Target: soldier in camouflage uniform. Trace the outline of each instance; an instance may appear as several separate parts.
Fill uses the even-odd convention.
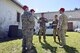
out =
[[[43,35],[43,38],[45,42],[46,40],[45,34],[46,30],[46,23],[49,21],[44,17],[44,13],[41,13],[41,17],[39,18],[38,23],[40,24],[39,35],[39,42],[41,42],[41,35]]]
[[[58,40],[60,43],[59,33],[59,29],[57,28],[58,24],[58,15],[55,15],[55,19],[52,24],[53,24],[53,30],[54,42],[56,42],[56,35],[58,35]]]
[[[30,51],[33,45],[32,43],[33,35],[33,31],[35,23],[33,15],[28,11],[28,7],[26,6],[23,7],[24,11],[24,12],[21,17],[22,19],[22,27],[23,39],[23,45],[22,43],[23,49],[23,53],[26,52],[24,51]],[[28,53],[29,52],[27,52],[27,53]]]
[[[34,22],[33,20],[33,24],[35,27],[35,18],[34,13],[35,15],[35,10],[33,9],[31,9],[30,12],[32,15]],[[34,28],[33,26],[32,32],[33,30],[32,37],[34,33]],[[32,39],[33,41],[33,38]]]
[[[60,10],[59,23],[59,30],[60,34],[59,32],[60,35],[59,35],[61,42],[61,46],[59,47],[62,47],[66,45],[65,35],[66,35],[67,28],[68,18],[64,13],[65,9],[63,8],[60,9]]]

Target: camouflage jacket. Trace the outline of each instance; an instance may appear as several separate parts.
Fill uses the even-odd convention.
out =
[[[56,29],[58,24],[58,19],[52,22],[54,30],[55,29]]]
[[[43,18],[41,17],[38,21],[39,24],[40,22],[40,27],[45,27],[47,22],[49,21],[45,18]]]
[[[61,14],[59,17],[59,24],[62,29],[67,29],[68,18],[65,14]]]
[[[25,11],[22,15],[21,17],[22,19],[22,29],[25,29],[34,28],[35,24],[34,16],[29,12]]]

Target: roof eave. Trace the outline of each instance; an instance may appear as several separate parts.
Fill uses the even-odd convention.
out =
[[[13,2],[17,5],[22,8],[23,5],[21,4],[16,0],[10,0]]]

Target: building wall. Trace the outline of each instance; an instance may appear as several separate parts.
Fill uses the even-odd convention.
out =
[[[65,13],[68,17],[69,18],[80,18],[80,10],[75,10],[77,11],[66,11]],[[44,16],[49,19],[53,19],[55,15],[59,15],[59,12],[43,12],[45,15]],[[38,17],[42,16],[40,14],[42,13],[36,13],[35,15]]]
[[[77,20],[75,20],[75,19],[70,21],[70,20],[67,22],[73,22],[73,29],[74,29],[78,26],[80,29],[80,10],[75,10],[77,11],[66,11],[65,14],[67,15],[68,19],[73,18],[77,18]],[[59,12],[44,12],[45,16],[44,14],[45,18],[46,18],[50,20],[51,21],[55,20],[54,19],[54,16],[57,15],[59,16]],[[38,18],[41,17],[41,13],[37,13],[34,15],[38,17]]]
[[[70,18],[80,18],[80,10],[75,10],[77,11],[66,11],[65,14]]]
[[[77,23],[76,25],[77,21],[68,21],[73,23],[73,29],[77,28],[77,24],[78,25]]]
[[[22,8],[21,8],[17,5],[11,1],[9,0],[0,0],[0,23],[2,24],[0,24],[3,30],[8,31],[10,25],[18,25],[20,30],[21,29],[22,29],[21,21],[19,24],[17,21],[17,12],[21,13],[21,15],[23,11]]]

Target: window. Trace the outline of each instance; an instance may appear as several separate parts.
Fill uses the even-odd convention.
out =
[[[20,22],[20,14],[21,13],[17,12],[17,22]]]

